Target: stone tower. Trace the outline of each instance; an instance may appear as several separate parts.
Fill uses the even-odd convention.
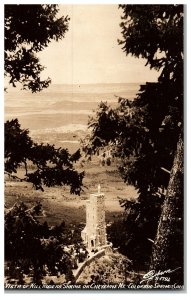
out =
[[[86,225],[84,229],[81,234],[83,240],[87,247],[90,251],[93,250],[100,248],[102,246],[106,245],[107,241],[106,235],[105,214],[105,209],[104,194],[100,192],[100,186],[98,186],[98,193],[94,194],[90,194],[90,199],[86,201]]]

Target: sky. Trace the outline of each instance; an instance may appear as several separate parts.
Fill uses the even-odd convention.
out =
[[[93,82],[93,77],[95,82],[128,82],[152,80],[157,75],[144,66],[144,61],[126,57],[116,42],[120,35],[120,29],[118,25],[120,21],[120,13],[115,5],[108,7],[108,15],[107,22],[102,29],[102,34],[108,31],[113,32],[112,37],[105,36],[105,41],[97,30],[99,23],[93,24],[93,17],[90,17],[90,9],[86,7],[84,13],[77,16],[86,27],[85,31],[80,33],[78,29],[78,23],[75,17],[79,8],[75,4],[74,15],[71,14],[71,6],[65,6],[61,9],[65,14],[69,14],[73,20],[66,35],[66,38],[58,43],[53,43],[40,55],[42,63],[47,66],[45,75],[51,77],[55,83]],[[187,149],[185,149],[185,169],[187,176],[185,174],[185,198],[191,199],[190,186],[187,182],[187,178],[191,178],[190,169],[191,171],[191,155],[186,155],[191,152],[190,134],[191,122],[191,101],[186,100],[191,98],[190,86],[187,82],[187,78],[191,78],[190,69],[190,62],[191,44],[190,39],[191,17],[191,1],[174,1],[168,0],[166,4],[171,2],[175,3],[186,3],[187,7],[186,42],[186,47],[185,82],[185,128]],[[80,42],[75,50],[73,48],[73,57],[75,51],[75,64],[73,60],[73,77],[71,72],[72,42],[72,26],[86,41],[85,46]],[[180,295],[179,293],[168,293],[168,299],[187,299],[191,293],[191,285],[187,284],[185,292]],[[1,187],[0,191],[2,200],[4,197],[3,180],[3,171],[4,143],[2,142],[0,147],[0,156],[2,160],[0,165],[1,183]],[[98,33],[96,39],[102,40],[100,44],[101,51],[97,52],[95,57],[91,59],[89,49],[95,53],[94,48],[95,39],[89,37],[94,33]],[[191,261],[190,257],[191,249],[190,237],[186,232],[185,237],[186,244],[185,255],[187,265],[190,265]],[[187,225],[187,232],[191,229],[191,219],[189,216],[191,209],[190,205],[191,201],[187,201],[185,208],[186,209],[185,218]],[[1,38],[4,34],[3,4],[9,2],[4,0],[0,4]],[[113,300],[119,295],[121,299],[126,299],[127,294],[118,293],[113,295],[109,293],[104,295],[104,298]],[[3,105],[1,105],[0,114],[2,125],[0,129],[0,135],[2,141],[4,136],[3,127],[4,114]],[[96,62],[102,58],[103,63],[100,67],[102,71],[96,75],[94,71]],[[1,71],[4,67],[3,52],[4,47],[3,39],[0,40],[2,57],[0,61],[1,65]],[[82,296],[85,300],[90,297],[94,300],[98,297],[98,293],[91,293],[91,296],[88,292]],[[0,84],[1,84],[1,99],[4,98],[3,86],[4,78],[2,70]],[[3,221],[4,201],[1,201],[1,210],[2,216],[0,224],[3,232]],[[3,298],[11,298],[12,294],[5,294],[2,283],[2,288],[0,292]],[[1,247],[1,266],[2,274],[1,278],[3,278],[3,247]],[[187,268],[186,279],[191,277],[191,268]],[[107,78],[104,74],[109,68],[113,68]],[[102,19],[102,22],[107,20],[104,18],[105,12],[97,16]],[[13,296],[19,299],[27,295],[16,294]],[[73,299],[74,294],[67,294],[67,299]],[[159,293],[154,295],[156,299],[161,299],[161,294]],[[26,296],[32,299],[35,297],[32,292]],[[140,294],[133,294],[134,299],[139,299]],[[83,63],[83,70],[78,69],[80,62]],[[52,299],[52,294],[46,294],[46,298]],[[146,294],[149,299],[153,298],[153,294]],[[35,5],[41,1],[32,0]],[[87,75],[82,77],[82,71]],[[58,298],[64,296],[57,294]],[[45,3],[53,3],[48,0]],[[157,0],[155,4],[162,1]],[[3,244],[3,234],[2,239]]]
[[[41,62],[46,68],[43,74],[44,78],[49,76],[52,80],[52,83],[80,84],[101,83],[118,83],[137,82],[156,81],[159,73],[145,66],[145,60],[134,58],[125,54],[122,50],[117,41],[121,36],[121,29],[119,25],[121,21],[122,10],[115,4],[95,5],[82,4],[78,5],[60,5],[60,15],[70,16],[69,30],[66,34],[64,39],[58,42],[53,41],[44,51],[39,54]]]

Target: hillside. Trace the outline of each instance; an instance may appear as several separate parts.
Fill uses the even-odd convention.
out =
[[[92,284],[92,288],[94,283],[96,283],[96,285],[100,284],[104,285],[123,284],[127,284],[133,281],[134,281],[136,276],[131,272],[131,261],[127,259],[128,258],[118,253],[111,253],[109,254],[104,256],[100,258],[95,259],[90,265],[85,267],[83,271],[79,277],[77,281],[78,284],[82,283],[83,284]]]
[[[115,164],[108,166],[100,166],[98,158],[96,156],[93,161],[84,163],[82,168],[85,170],[84,185],[84,189],[80,196],[70,195],[68,187],[57,187],[45,188],[45,192],[37,191],[35,190],[30,183],[10,181],[6,178],[5,189],[5,206],[10,207],[16,202],[23,202],[32,207],[36,201],[40,201],[43,207],[44,212],[44,216],[41,217],[41,221],[47,221],[49,225],[54,225],[59,224],[64,220],[67,224],[72,223],[78,224],[85,222],[85,206],[86,204],[85,200],[89,199],[89,194],[97,191],[98,184],[100,184],[102,191],[105,195],[105,200],[106,222],[111,222],[123,214],[124,210],[119,203],[119,199],[129,197],[135,198],[137,194],[134,188],[125,184],[120,177]],[[20,169],[17,175],[21,175],[23,171]]]

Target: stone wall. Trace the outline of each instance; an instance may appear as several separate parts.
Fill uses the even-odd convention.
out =
[[[106,245],[107,237],[106,239],[105,211],[104,194],[102,193],[98,193],[96,194],[90,194],[90,199],[86,201],[86,226],[82,232],[81,236],[84,242],[89,250],[96,249],[101,246]]]

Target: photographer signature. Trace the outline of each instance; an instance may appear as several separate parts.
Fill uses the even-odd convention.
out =
[[[168,277],[168,274],[170,274],[176,271],[182,267],[178,267],[178,268],[172,270],[170,269],[162,271],[160,270],[156,272],[155,270],[151,270],[147,273],[143,275],[143,280],[139,283],[142,283],[146,281],[150,281],[155,278],[157,280],[159,280],[170,281],[170,277]]]

